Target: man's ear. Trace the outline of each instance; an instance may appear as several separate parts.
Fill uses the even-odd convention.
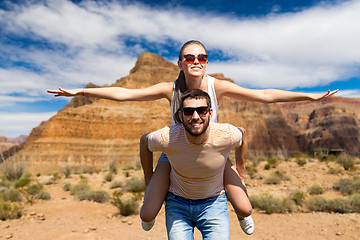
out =
[[[213,111],[213,109],[211,107],[209,112],[210,114],[210,119],[212,119]]]
[[[183,117],[182,112],[180,109],[178,112],[179,119],[181,120],[182,124],[183,122]]]

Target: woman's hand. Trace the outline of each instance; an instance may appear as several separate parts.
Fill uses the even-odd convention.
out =
[[[65,89],[59,87],[59,90],[47,90],[48,94],[49,93],[55,94],[55,97],[62,96],[68,97],[72,97],[76,95],[82,94],[83,93],[83,89],[73,89],[69,90]]]
[[[309,96],[310,100],[316,101],[321,100],[333,95],[339,91],[339,89],[332,91],[328,90],[326,93],[320,94],[310,94]]]

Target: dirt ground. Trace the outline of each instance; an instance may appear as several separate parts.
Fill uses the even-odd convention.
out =
[[[63,190],[64,183],[76,183],[79,179],[79,175],[72,174],[70,178],[63,177],[54,184],[45,185],[45,189],[50,193],[51,197],[50,201],[38,200],[32,205],[26,205],[23,211],[23,218],[0,222],[0,239],[29,240],[79,240],[98,240],[113,240],[167,239],[163,207],[156,220],[155,226],[148,233],[142,230],[138,214],[127,217],[120,216],[117,208],[109,203],[103,204],[86,201],[79,201]],[[300,212],[284,214],[273,214],[269,215],[254,209],[253,217],[255,224],[255,231],[253,235],[248,236],[242,232],[231,205],[229,205],[230,223],[230,239],[261,239],[265,240],[296,239],[302,240],[317,239],[360,239],[360,214],[345,214]],[[269,193],[276,197],[287,196],[296,189],[300,189],[306,192],[309,187],[316,184],[326,189],[324,197],[329,198],[342,197],[339,193],[332,191],[332,184],[341,178],[350,178],[359,174],[359,170],[348,172],[343,171],[336,175],[327,173],[331,164],[313,161],[300,168],[295,162],[282,162],[276,169],[264,170],[262,163],[257,167],[258,171],[252,179],[248,178],[247,183],[249,195],[257,195],[263,193]],[[108,183],[103,180],[106,173],[101,173],[89,175],[85,174],[92,188],[111,191]],[[263,184],[265,177],[275,170],[284,170],[291,180],[284,181],[276,185]],[[38,180],[46,182],[51,176],[42,175]],[[120,180],[124,180],[124,175],[121,171],[115,176]],[[142,171],[131,171],[129,175],[139,175]],[[201,239],[201,234],[195,230],[195,239]]]

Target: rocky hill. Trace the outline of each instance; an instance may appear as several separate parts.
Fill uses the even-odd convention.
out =
[[[33,129],[24,147],[16,154],[16,158],[30,163],[49,163],[66,164],[64,163],[102,165],[114,160],[118,161],[120,165],[134,165],[138,160],[139,139],[143,134],[171,124],[169,104],[166,100],[143,102],[120,102],[77,96],[63,109],[50,119]],[[359,127],[359,99],[332,98],[318,103],[311,102],[284,104],[267,104],[243,102],[225,98],[220,101],[219,122],[226,122],[246,128],[249,141],[249,147],[252,153],[271,154],[289,154],[307,151],[313,147],[342,148],[354,154],[360,155],[359,142],[360,138]],[[153,53],[144,52],[139,58],[129,75],[116,81],[112,86],[131,88],[141,88],[165,81],[173,81],[178,76],[178,67]],[[218,79],[225,77],[220,74],[215,74]],[[89,83],[88,87],[99,87]]]

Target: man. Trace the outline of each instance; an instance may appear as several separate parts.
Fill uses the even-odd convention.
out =
[[[151,155],[155,151],[162,151],[167,155],[171,165],[169,193],[166,198],[166,225],[169,239],[193,239],[194,226],[202,233],[204,239],[229,239],[229,222],[226,198],[223,181],[224,169],[231,147],[235,148],[236,158],[242,143],[242,130],[228,124],[221,124],[210,122],[212,114],[211,102],[208,94],[202,90],[194,89],[186,92],[182,98],[179,114],[182,124],[170,126],[148,134],[141,142],[143,154]],[[251,205],[245,192],[241,190],[240,197],[251,211]]]

